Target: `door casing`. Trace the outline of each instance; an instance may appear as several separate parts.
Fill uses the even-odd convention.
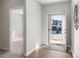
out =
[[[65,21],[65,28],[66,26],[66,13],[65,12],[63,13],[58,13],[52,14],[54,13],[48,13],[47,16],[48,20],[47,18],[48,24],[48,44],[50,44],[50,31],[49,33],[50,27],[49,28],[50,24],[51,19],[50,19],[52,15],[64,15],[65,19],[64,17]],[[66,33],[65,31],[65,37],[64,35],[65,39],[65,52],[66,50],[66,44],[67,36],[66,38],[67,32],[67,28],[65,29]]]

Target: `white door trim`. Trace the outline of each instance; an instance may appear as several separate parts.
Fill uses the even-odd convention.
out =
[[[49,20],[49,15],[65,15],[65,18],[66,18],[66,12],[60,12],[58,13],[48,13],[47,16],[47,25]],[[65,50],[66,52],[67,43],[66,45],[67,41],[67,36],[66,37],[65,44]],[[49,36],[48,38],[48,45],[49,43]],[[47,28],[48,32],[49,30],[48,29],[48,25]],[[66,19],[65,19],[65,22],[67,22]],[[66,27],[66,31],[67,32],[67,29]],[[46,33],[49,34],[49,32]],[[66,35],[67,35],[67,33],[66,33]]]

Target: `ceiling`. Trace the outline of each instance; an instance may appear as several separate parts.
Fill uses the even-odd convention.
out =
[[[70,1],[71,0],[38,0],[41,4],[45,5],[48,4],[57,3]]]

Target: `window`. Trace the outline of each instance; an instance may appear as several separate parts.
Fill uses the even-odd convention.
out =
[[[63,16],[61,15],[54,15],[56,16],[52,16],[51,25],[51,33],[54,34],[62,34],[62,22]]]

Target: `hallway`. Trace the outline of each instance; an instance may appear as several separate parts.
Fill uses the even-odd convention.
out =
[[[69,51],[68,53],[69,49],[68,47],[67,51],[68,52],[64,52],[53,50],[48,49],[45,47],[41,47],[41,48],[33,52],[31,52],[33,53],[26,57],[29,58],[72,58],[71,53]]]
[[[0,3],[0,58],[79,58],[79,0],[1,0]],[[20,38],[17,36],[21,36]]]

